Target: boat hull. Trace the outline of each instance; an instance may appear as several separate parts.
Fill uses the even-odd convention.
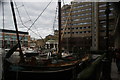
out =
[[[38,67],[26,66],[14,65],[8,62],[9,61],[3,61],[5,62],[4,65],[5,65],[4,70],[4,74],[2,75],[4,75],[3,79],[6,80],[70,80],[74,78],[74,72],[75,68],[74,66],[70,66],[54,67]],[[21,68],[20,70],[20,67],[23,67],[24,69]],[[16,69],[12,69],[16,67],[17,67]]]

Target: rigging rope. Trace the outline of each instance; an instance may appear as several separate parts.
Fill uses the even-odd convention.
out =
[[[20,13],[17,7],[17,4],[15,3],[16,8],[18,13],[18,15],[23,26],[27,28],[28,29],[27,32],[30,30],[31,31],[36,35],[40,37],[43,41],[44,42],[43,38],[39,35],[33,31],[25,25],[24,24],[21,18]],[[30,18],[29,14],[28,17]],[[25,35],[21,38],[22,39]],[[32,19],[28,20],[31,21],[31,20]],[[27,13],[28,15],[28,12]]]
[[[51,3],[53,1],[51,0],[41,13],[39,14],[35,21],[31,24],[30,29],[32,27],[39,18],[47,8]]]
[[[26,6],[23,6],[28,17],[31,23],[33,23],[32,20],[29,15],[25,7]],[[37,30],[36,26],[33,27],[36,29],[39,36],[43,41],[44,43],[45,41],[44,40],[38,31],[38,28]],[[24,5],[23,2],[22,4]]]
[[[30,30],[35,23],[43,13],[45,11],[52,1],[53,0],[51,0],[45,8],[41,13],[40,16],[39,14],[37,18],[33,23],[25,7],[24,8],[29,18],[32,23],[32,24],[28,29],[27,26],[25,26],[20,16],[20,14],[18,8],[16,8],[21,22],[23,26],[27,28],[28,30],[26,31],[30,31],[29,30],[36,34],[36,33],[31,30]],[[42,37],[40,35],[36,27],[34,28],[37,30],[37,34],[38,33],[40,38],[44,41]],[[24,6],[23,3],[22,6]],[[16,6],[17,6],[17,5],[16,4]]]
[[[54,21],[53,24],[53,33],[55,29],[55,27],[56,18],[57,14],[57,11],[58,5],[56,8]]]
[[[73,6],[72,5],[68,15],[70,17],[67,17],[65,24],[65,26],[63,30],[63,34],[61,36],[61,40],[63,40],[65,30],[67,26],[68,22],[68,21],[70,18],[71,13],[72,9]],[[66,13],[66,10],[65,11]]]

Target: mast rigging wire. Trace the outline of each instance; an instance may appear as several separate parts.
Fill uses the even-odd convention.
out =
[[[31,24],[30,29],[32,27],[39,18],[47,8],[51,3],[53,1],[51,0],[41,13],[39,14],[35,21]]]
[[[57,14],[57,11],[58,5],[56,8],[54,21],[53,24],[53,33],[55,29],[55,27],[56,18]]]
[[[25,26],[20,16],[20,14],[18,8],[16,8],[18,12],[18,14],[20,18],[20,20],[23,26],[27,28],[28,30],[28,32],[31,28],[39,18],[47,8],[50,4],[52,1],[53,0],[51,0],[45,8],[37,18],[28,29],[27,26]],[[32,21],[25,7],[24,8],[25,10],[31,22],[32,22]],[[39,37],[43,40],[43,39],[40,35],[39,33]],[[37,31],[38,33],[38,30],[36,28],[35,26],[35,28]],[[32,29],[31,31],[33,32]],[[35,31],[34,33],[36,34]],[[22,6],[24,6],[23,4]],[[17,5],[16,4],[16,6],[17,6]]]
[[[33,23],[33,22],[28,13],[26,8],[24,7],[26,6],[23,6],[28,17],[31,23]],[[36,29],[39,36],[43,41],[44,42],[45,42],[41,35],[40,34],[38,30],[34,24],[34,28]],[[22,5],[25,5],[23,3],[22,1]]]
[[[43,38],[39,35],[33,31],[25,25],[24,24],[20,15],[20,13],[17,7],[16,1],[15,3],[14,1],[18,14],[18,15],[20,19],[22,25],[28,29],[27,32],[30,30],[31,31],[38,36],[43,40]],[[29,16],[29,18],[30,18],[30,17]],[[31,20],[30,19],[30,21],[31,21]]]

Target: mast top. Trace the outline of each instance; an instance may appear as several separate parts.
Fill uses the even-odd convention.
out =
[[[61,2],[61,0],[58,0],[58,2]]]

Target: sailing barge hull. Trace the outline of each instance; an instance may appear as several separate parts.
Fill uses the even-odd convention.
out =
[[[34,67],[30,66],[32,67],[28,66],[30,67],[24,66],[15,66],[12,64],[6,61],[4,61],[6,66],[4,66],[4,71],[3,75],[4,73],[3,79],[6,80],[70,80],[74,78],[74,72],[75,68],[72,66],[58,67]],[[23,71],[21,67],[24,67],[25,68]],[[12,68],[17,68],[15,69]]]

